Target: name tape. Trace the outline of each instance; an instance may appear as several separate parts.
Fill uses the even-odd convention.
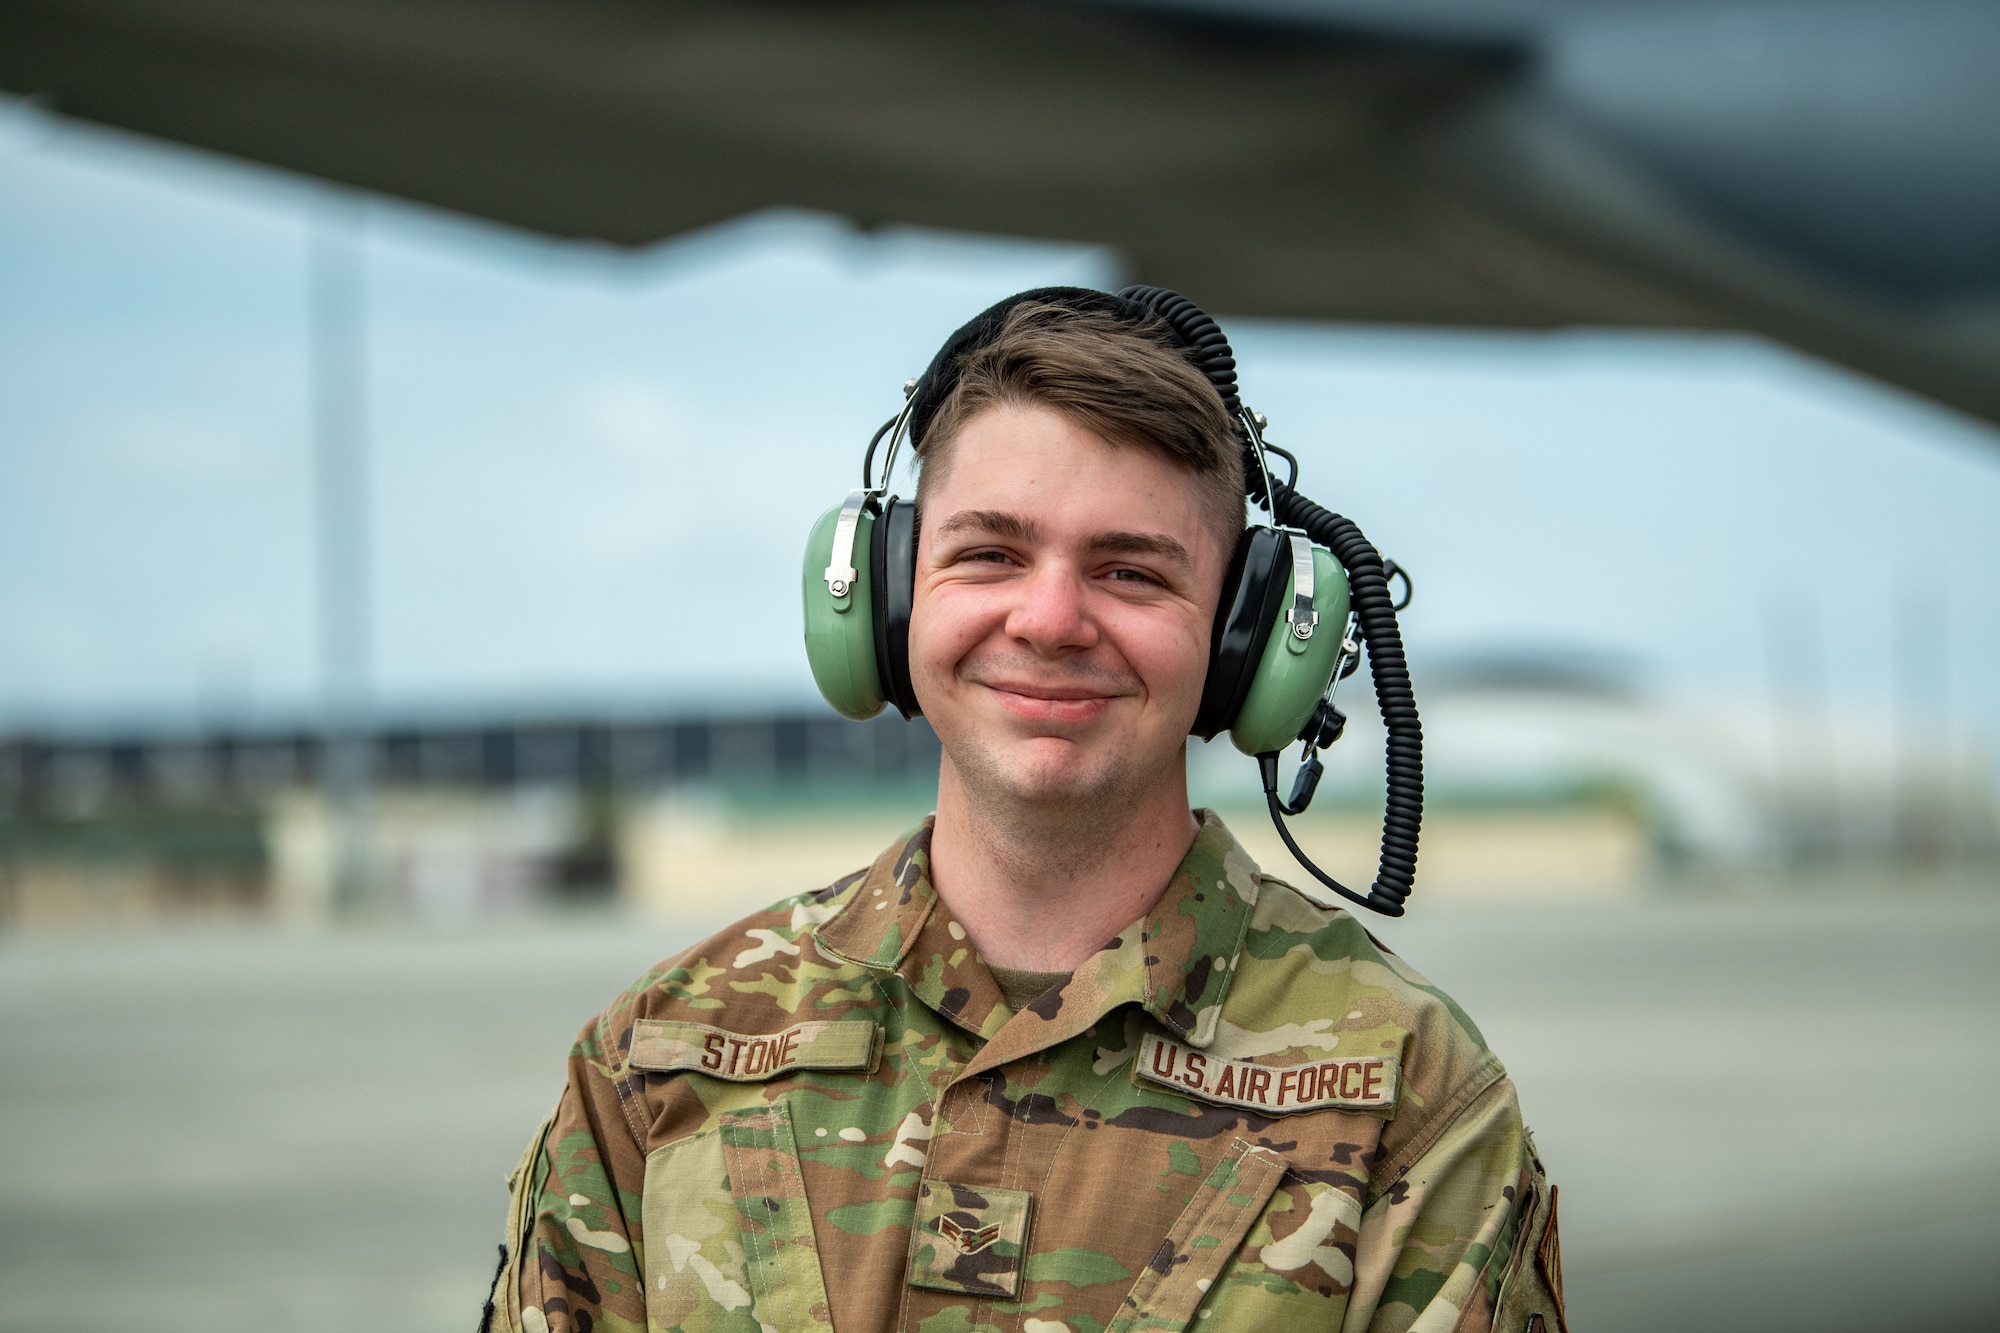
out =
[[[695,1022],[641,1019],[635,1023],[629,1063],[635,1069],[657,1072],[690,1071],[739,1082],[768,1080],[797,1070],[874,1072],[881,1050],[881,1026],[865,1020],[807,1021],[773,1034],[742,1034]]]
[[[1187,1095],[1253,1110],[1288,1113],[1332,1107],[1375,1109],[1392,1107],[1396,1096],[1398,1060],[1392,1055],[1345,1057],[1287,1066],[1260,1065],[1224,1059],[1149,1033],[1142,1039],[1137,1067],[1139,1076]]]

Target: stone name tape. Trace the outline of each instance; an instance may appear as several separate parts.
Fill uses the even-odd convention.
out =
[[[873,1072],[881,1050],[881,1028],[873,1022],[849,1020],[804,1022],[776,1033],[742,1034],[694,1022],[641,1019],[635,1024],[629,1063],[635,1069],[658,1072],[689,1071],[737,1082],[762,1081],[800,1070]]]

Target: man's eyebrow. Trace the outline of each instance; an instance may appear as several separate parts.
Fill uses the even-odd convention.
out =
[[[1011,512],[994,510],[963,510],[953,514],[938,526],[937,535],[941,538],[969,532],[1025,543],[1033,543],[1039,539],[1039,530],[1032,520]],[[1094,535],[1086,545],[1093,553],[1155,557],[1190,567],[1194,563],[1183,543],[1166,534],[1129,531],[1111,531]]]
[[[1038,538],[1038,530],[1033,522],[1017,514],[994,510],[961,510],[952,515],[936,528],[936,535],[943,537],[969,531],[979,532],[1005,539],[1030,543]]]
[[[1091,539],[1089,546],[1093,551],[1110,554],[1149,555],[1191,567],[1193,562],[1186,548],[1177,540],[1167,534],[1115,531],[1099,534]]]

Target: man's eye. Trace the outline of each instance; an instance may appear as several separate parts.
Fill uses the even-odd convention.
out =
[[[1155,584],[1159,581],[1142,571],[1131,569],[1118,569],[1111,572],[1111,577],[1116,581],[1127,582],[1145,585]]]

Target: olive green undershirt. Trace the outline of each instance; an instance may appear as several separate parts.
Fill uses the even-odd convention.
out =
[[[988,968],[1009,1008],[1016,1011],[1023,1009],[1028,1003],[1054,987],[1067,981],[1071,974],[1066,972],[1041,972],[1007,968],[989,964]]]

